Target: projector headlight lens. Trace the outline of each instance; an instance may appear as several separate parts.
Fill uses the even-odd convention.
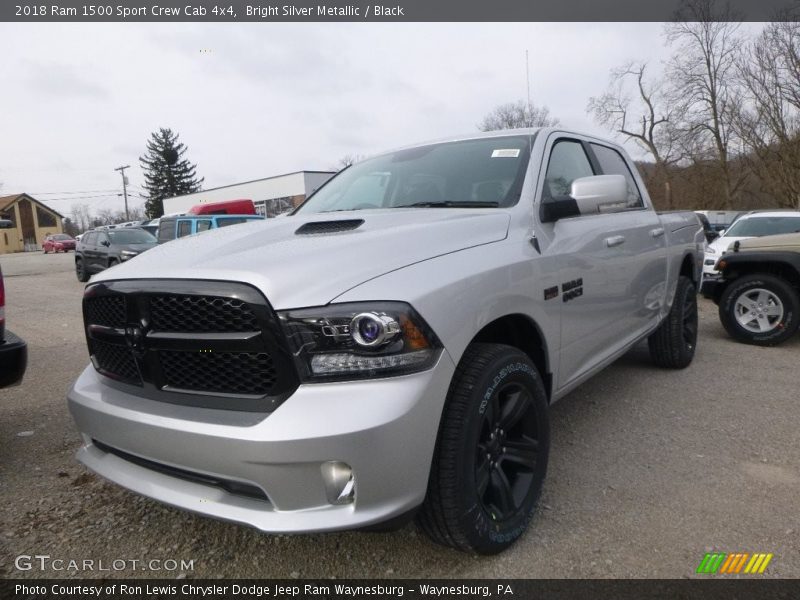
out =
[[[422,318],[408,304],[396,302],[340,303],[318,308],[283,311],[278,315],[302,379],[308,381],[337,380],[398,375],[423,370],[432,366],[441,349],[441,344]]]

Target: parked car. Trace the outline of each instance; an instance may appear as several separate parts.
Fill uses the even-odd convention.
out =
[[[794,335],[800,325],[800,233],[762,237],[736,242],[732,250],[719,260],[720,278],[703,285],[703,294],[719,305],[719,319],[731,337],[743,343],[766,346],[782,343]]]
[[[85,233],[76,248],[75,257],[76,274],[79,281],[86,282],[94,274],[126,261],[157,245],[156,237],[141,228],[131,227],[110,229],[96,229]]]
[[[159,226],[160,218],[151,219],[142,221],[137,226],[147,231],[153,235],[157,237],[158,230]]]
[[[22,339],[15,335],[5,327],[5,293],[3,280],[2,269],[0,269],[0,387],[5,387],[19,383],[22,379],[26,370],[27,362],[27,345]]]
[[[160,246],[131,262],[99,274],[85,290],[83,310],[91,363],[68,391],[68,404],[83,440],[77,459],[105,478],[166,503],[273,532],[310,532],[396,525],[416,513],[421,528],[438,543],[487,554],[499,552],[521,537],[531,519],[545,479],[549,449],[549,406],[645,339],[655,364],[676,370],[690,365],[697,347],[697,287],[702,267],[703,229],[693,212],[656,213],[636,167],[621,145],[557,128],[483,133],[399,150],[363,161],[337,174],[288,217],[218,230]]]
[[[720,276],[715,266],[720,257],[729,252],[734,243],[748,238],[775,235],[800,231],[800,211],[760,211],[745,214],[738,217],[735,222],[707,247],[704,258],[704,281],[714,281]]]
[[[235,225],[255,220],[263,220],[264,216],[256,215],[186,215],[166,217],[161,217],[158,228],[158,243],[161,244],[178,238],[197,234],[208,230]]]
[[[67,252],[71,250],[75,251],[76,243],[76,239],[66,234],[60,233],[62,234],[54,234],[46,236],[43,245],[43,250],[45,254],[52,252]]]

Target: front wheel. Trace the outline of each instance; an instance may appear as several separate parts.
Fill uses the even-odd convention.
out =
[[[800,301],[797,290],[781,278],[765,274],[754,274],[741,277],[730,283],[720,297],[719,310],[720,321],[730,336],[743,343],[766,346],[779,344],[792,336],[800,324]]]
[[[84,262],[81,258],[77,258],[75,262],[76,273],[77,279],[81,282],[86,282],[89,280],[90,276],[86,269]]]
[[[658,366],[667,368],[680,369],[687,367],[692,362],[696,350],[698,331],[698,318],[697,295],[695,286],[691,279],[685,276],[680,276],[677,285],[670,312],[656,331],[651,334],[648,339],[649,352],[654,363]]]
[[[497,344],[472,344],[466,351],[458,366],[449,390],[430,473],[427,495],[417,520],[422,530],[436,542],[463,550],[495,555],[513,544],[525,531],[533,515],[545,478],[549,448],[549,424],[547,395],[540,375],[527,355],[513,347]]]

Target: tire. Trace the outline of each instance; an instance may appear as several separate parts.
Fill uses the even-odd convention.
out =
[[[719,315],[721,323],[731,337],[743,343],[764,346],[776,345],[782,343],[794,334],[800,324],[800,300],[797,290],[783,279],[772,275],[762,274],[754,274],[741,277],[731,282],[721,295],[719,305]]]
[[[685,276],[680,276],[677,285],[670,312],[656,331],[649,336],[648,343],[651,358],[656,365],[663,368],[682,369],[690,365],[696,352],[698,329],[697,291],[691,279]]]
[[[528,356],[513,347],[496,344],[473,344],[468,348],[459,364],[449,389],[433,459],[426,498],[417,516],[417,523],[424,532],[437,543],[480,554],[497,554],[512,545],[525,531],[533,516],[545,477],[549,450],[549,424],[547,395],[540,375]]]
[[[120,263],[119,262],[119,261],[115,259],[110,259],[108,262],[108,267],[106,268],[110,268]]]
[[[77,279],[81,282],[86,282],[89,280],[90,276],[86,271],[82,258],[76,258],[75,264],[76,266],[76,273]]]

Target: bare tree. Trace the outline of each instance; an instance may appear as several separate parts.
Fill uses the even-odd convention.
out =
[[[76,226],[82,232],[92,227],[93,220],[90,211],[89,204],[74,204],[71,208],[72,221]]]
[[[776,205],[800,209],[800,24],[794,19],[769,24],[754,42],[744,48],[739,69],[739,76],[745,90],[745,99],[736,114],[735,126],[748,151],[746,162]]]
[[[729,5],[719,6],[717,0],[684,0],[676,16],[676,21],[667,25],[665,30],[667,42],[676,49],[668,65],[668,76],[673,98],[676,102],[685,102],[685,110],[679,126],[682,130],[682,140],[687,154],[697,162],[710,161],[716,165],[723,191],[723,208],[730,209],[747,176],[743,170],[732,168],[732,160],[736,157],[738,141],[732,124],[733,114],[740,99],[740,91],[736,82],[736,60],[742,39],[738,32],[740,23],[734,22]]]
[[[635,63],[631,62],[611,72],[608,89],[603,95],[589,98],[587,109],[597,123],[632,141],[651,156],[655,164],[656,179],[663,183],[664,198],[667,208],[673,209],[670,169],[679,159],[679,133],[674,124],[676,113],[681,113],[681,107],[663,93],[663,81],[650,81],[646,74],[647,62]]]
[[[485,117],[477,126],[481,131],[490,131],[519,128],[542,127],[549,127],[559,125],[559,119],[550,116],[549,108],[544,106],[538,107],[521,100],[516,102],[503,104],[496,107],[489,113]]]
[[[329,168],[334,171],[340,171],[352,165],[365,159],[366,157],[360,154],[346,154],[339,159],[336,164]]]

